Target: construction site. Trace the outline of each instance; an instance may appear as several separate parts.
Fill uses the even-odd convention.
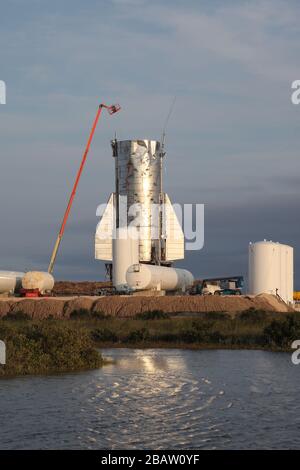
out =
[[[248,244],[249,259],[247,283],[242,275],[230,272],[225,276],[196,280],[190,270],[175,268],[175,262],[185,258],[185,232],[168,195],[163,188],[163,171],[166,154],[163,132],[161,140],[136,139],[119,141],[115,138],[111,143],[115,172],[115,181],[95,233],[95,259],[105,263],[106,280],[95,282],[56,282],[54,277],[55,263],[94,135],[103,110],[113,115],[121,110],[121,106],[101,104],[98,108],[82,159],[54,246],[47,271],[0,271],[0,317],[19,310],[34,318],[68,318],[74,310],[84,309],[110,316],[124,318],[155,310],[173,314],[195,314],[203,312],[224,312],[232,315],[247,310],[252,309],[285,313],[297,310],[300,296],[294,289],[294,249],[287,245],[266,240]]]

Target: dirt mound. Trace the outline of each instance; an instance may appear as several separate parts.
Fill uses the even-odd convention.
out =
[[[7,312],[8,314],[10,310],[10,306],[8,301],[0,301],[0,318],[6,315],[7,315]]]
[[[166,313],[188,313],[219,312],[230,313],[233,317],[236,313],[253,308],[266,311],[285,312],[295,311],[273,295],[263,294],[255,297],[253,296],[163,296],[159,297],[151,296],[108,296],[104,297],[86,296],[27,299],[9,298],[5,299],[0,298],[0,316],[5,316],[7,313],[21,311],[33,318],[37,319],[41,319],[49,317],[60,318],[69,318],[72,311],[82,309],[90,310],[94,312],[101,312],[107,315],[122,318],[131,317],[137,314],[155,310],[160,310]]]
[[[153,297],[149,296],[145,297],[123,296],[118,296],[98,298],[94,303],[93,310],[98,312],[102,312],[112,316],[121,317],[128,317],[151,310],[160,310],[167,313],[181,313],[224,312],[234,314],[252,308],[270,311],[285,312],[294,310],[273,296],[265,294],[266,295],[256,297],[244,296],[175,296]]]
[[[79,282],[73,281],[75,282],[67,281],[56,281],[53,291],[53,295],[58,296],[72,296],[76,295],[87,296],[92,296],[97,295],[98,289],[107,288],[111,288],[113,283],[104,281],[100,282],[81,281]]]
[[[267,294],[261,294],[255,297],[255,301],[256,303],[261,305],[260,309],[265,309],[264,305],[268,305],[269,307],[272,311],[283,312],[290,312],[294,311],[294,309],[279,298],[273,295]],[[255,307],[258,308],[260,307]]]
[[[66,317],[70,317],[70,315],[73,311],[82,309],[87,310],[93,310],[93,306],[95,302],[95,298],[91,297],[87,297],[83,296],[83,297],[72,298],[72,299],[65,302],[64,314]]]
[[[48,298],[43,298],[39,299],[23,299],[11,304],[10,312],[22,311],[23,312],[32,318],[37,319],[42,319],[50,317],[59,318],[64,317],[64,310],[66,302],[65,300]]]

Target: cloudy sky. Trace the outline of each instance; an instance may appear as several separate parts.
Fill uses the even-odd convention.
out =
[[[103,263],[94,260],[94,233],[97,222],[95,207],[106,200],[113,187],[114,179],[110,140],[116,131],[119,138],[159,138],[173,96],[178,98],[168,126],[165,189],[176,203],[195,202],[205,204],[205,247],[201,252],[188,252],[184,264],[197,276],[247,274],[247,243],[265,238],[291,244],[296,248],[296,281],[300,290],[300,276],[298,248],[300,237],[299,211],[300,177],[300,106],[291,104],[291,82],[299,78],[300,4],[295,0],[248,1],[238,0],[91,0],[84,2],[77,0],[11,0],[0,5],[0,80],[5,80],[7,87],[7,105],[0,105],[1,168],[0,173],[1,269],[46,269],[64,208],[98,103],[102,101],[121,103],[123,111],[114,117],[104,116],[95,138],[57,262],[55,274],[58,279],[101,279],[104,275]]]

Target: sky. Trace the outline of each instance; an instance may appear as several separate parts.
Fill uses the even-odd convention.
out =
[[[300,4],[295,0],[218,1],[214,0],[91,0],[84,2],[77,0],[11,0],[0,5],[0,79],[6,82],[8,103],[0,106],[0,196],[1,243],[0,248],[0,269],[27,270],[46,270],[63,213],[98,104],[102,102],[122,104],[122,111],[114,116],[104,115],[95,136],[58,258],[54,275],[58,279],[104,279],[104,263],[94,260],[94,234],[97,223],[96,207],[107,200],[114,187],[114,163],[111,154],[110,141],[117,132],[118,139],[139,138],[159,139],[165,119],[174,96],[177,100],[167,128],[164,188],[175,203],[205,203],[205,247],[197,252],[187,252],[185,260],[176,264],[191,270],[196,277],[214,277],[220,275],[248,275],[248,243],[264,239],[290,244],[295,248],[296,288],[300,289],[300,256],[298,248],[300,238],[299,209],[300,177],[299,142],[300,107],[291,103],[291,83],[299,78]]]

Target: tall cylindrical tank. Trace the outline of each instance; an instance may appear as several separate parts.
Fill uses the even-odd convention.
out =
[[[293,302],[293,248],[287,245],[266,241],[250,243],[249,248],[249,293],[255,295],[266,293],[274,295],[278,295],[287,303]]]
[[[22,285],[22,279],[25,273],[21,272],[5,271],[0,271],[0,294],[12,294],[16,292],[21,289]]]
[[[121,228],[116,230],[116,237],[113,241],[113,285],[117,291],[123,291],[128,289],[126,281],[126,274],[127,270],[131,265],[139,262],[139,242],[137,232],[134,228]]]
[[[126,274],[126,280],[129,287],[135,290],[159,290],[170,291],[179,290],[184,291],[193,285],[194,279],[193,275],[188,271],[183,269],[179,269],[160,266],[145,264],[136,264],[129,267]]]
[[[289,303],[293,303],[294,297],[294,250],[292,247],[285,245],[286,249],[286,253],[287,273],[287,293],[286,297]]]
[[[158,233],[159,227],[159,213],[155,214],[151,213],[151,204],[160,204],[161,182],[161,163],[160,142],[152,140],[128,140],[124,141],[113,141],[113,154],[115,158],[116,192],[119,197],[116,202],[117,206],[117,227],[127,226],[135,218],[134,214],[130,214],[130,209],[134,204],[138,204],[142,205],[142,210],[139,215],[140,221],[139,227],[142,232],[140,237],[139,246],[139,259],[143,262],[154,262],[157,241],[151,234],[151,229],[154,233]],[[123,195],[127,197],[127,202],[125,208],[120,199]],[[125,220],[121,215],[125,213]]]
[[[53,276],[47,272],[40,272],[34,271],[32,272],[27,272],[24,276],[22,280],[22,285],[23,289],[30,290],[38,290],[42,294],[50,293],[53,289],[55,282]]]

